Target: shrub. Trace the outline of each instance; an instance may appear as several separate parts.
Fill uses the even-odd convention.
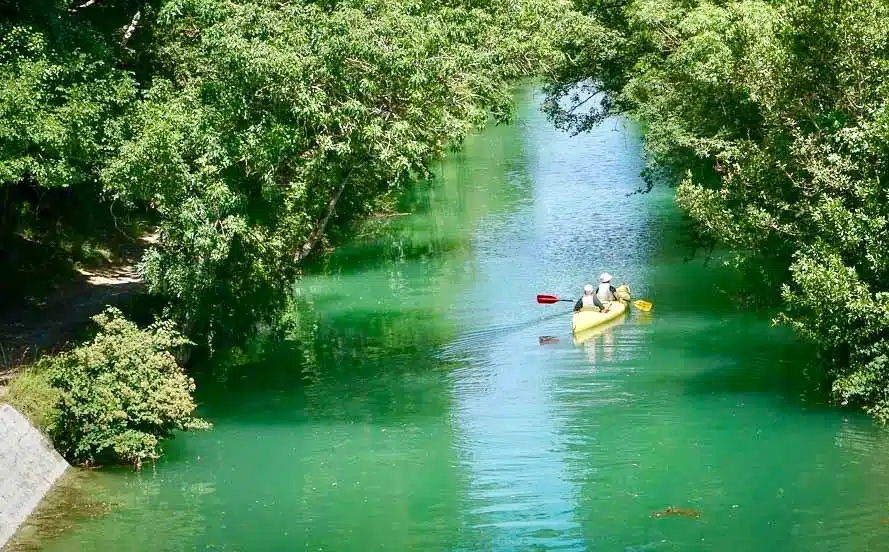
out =
[[[195,385],[177,363],[172,351],[190,343],[167,321],[157,322],[145,329],[141,329],[122,315],[119,310],[109,307],[104,312],[92,318],[99,324],[99,332],[92,340],[68,352],[47,359],[51,384],[61,392],[57,404],[58,416],[49,428],[49,433],[60,452],[73,462],[89,464],[108,462],[122,462],[140,467],[143,461],[156,459],[160,457],[159,443],[177,430],[196,430],[209,428],[209,424],[194,415],[195,405],[192,395]]]

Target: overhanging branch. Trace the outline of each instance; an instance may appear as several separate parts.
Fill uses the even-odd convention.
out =
[[[141,17],[141,10],[137,11],[124,33],[120,45],[123,49],[134,33]]]
[[[325,215],[303,244],[299,247],[294,256],[294,263],[299,263],[306,258],[323,235],[338,202],[347,184],[350,175],[348,172],[341,182],[334,195],[329,199]]]
[[[89,0],[79,5],[69,8],[68,12],[73,13],[81,9],[89,7],[97,3],[99,1],[97,0]]]

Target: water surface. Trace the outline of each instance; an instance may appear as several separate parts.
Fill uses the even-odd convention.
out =
[[[610,120],[590,134],[573,138],[553,130],[539,111],[540,96],[527,89],[519,94],[518,122],[485,130],[437,168],[437,179],[409,190],[400,209],[410,214],[377,221],[295,285],[294,328],[283,342],[258,342],[249,351],[220,360],[216,377],[198,381],[202,413],[216,425],[214,431],[177,438],[161,463],[142,472],[110,471],[95,476],[94,493],[112,505],[109,514],[76,522],[60,536],[39,542],[49,551],[200,550],[411,550],[822,551],[886,549],[889,439],[864,416],[822,407],[806,399],[802,373],[811,365],[811,352],[761,314],[738,312],[729,299],[733,278],[715,263],[685,262],[679,217],[668,189],[627,196],[640,187],[641,149],[637,130],[624,120]],[[656,305],[650,314],[636,312],[579,342],[571,338],[569,304],[536,305],[536,293],[557,293],[570,298],[605,269]],[[651,517],[668,506],[697,509],[701,517]]]

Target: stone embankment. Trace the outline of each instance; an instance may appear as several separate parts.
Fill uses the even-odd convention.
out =
[[[4,546],[69,466],[66,462],[38,430],[22,415],[8,404],[0,404],[0,550]]]

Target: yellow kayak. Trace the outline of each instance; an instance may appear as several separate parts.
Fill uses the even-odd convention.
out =
[[[572,318],[572,332],[576,334],[595,327],[615,319],[627,312],[627,304],[621,301],[614,301],[607,312],[600,312],[596,310],[583,310],[573,313]]]
[[[625,317],[619,317],[610,321],[587,329],[572,333],[573,342],[575,345],[579,345],[601,336],[606,335],[616,327],[625,323],[626,319]]]

